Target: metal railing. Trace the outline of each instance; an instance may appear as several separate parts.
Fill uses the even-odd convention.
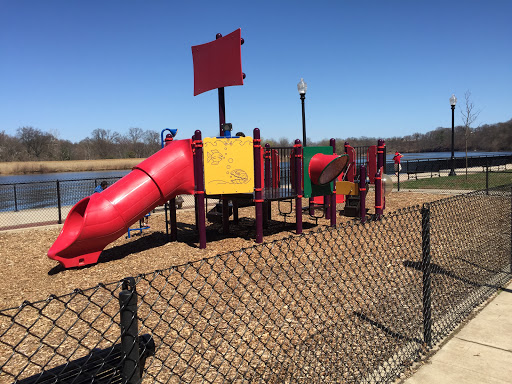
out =
[[[63,223],[69,211],[77,202],[93,193],[94,189],[102,180],[106,180],[110,186],[121,177],[107,177],[109,178],[94,179],[53,180],[53,181],[0,184],[0,231],[5,230]],[[194,202],[193,196],[183,195],[183,207],[194,207]]]
[[[510,186],[460,195],[387,214],[382,220],[362,224],[354,222],[276,241],[129,278],[136,301],[136,313],[132,317],[138,320],[138,335],[149,334],[155,344],[154,356],[146,358],[141,380],[145,383],[223,383],[262,382],[267,383],[354,382],[392,382],[403,369],[451,332],[471,311],[511,278],[511,252],[512,194]],[[94,350],[110,348],[122,341],[119,333],[121,308],[117,299],[123,289],[123,282],[115,282],[33,303],[25,302],[19,307],[0,311],[0,381],[9,382],[38,378],[41,373],[91,355]]]

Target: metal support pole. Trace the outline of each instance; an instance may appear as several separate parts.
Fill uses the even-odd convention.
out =
[[[431,346],[432,339],[431,298],[431,265],[430,242],[430,205],[427,203],[423,205],[421,212],[422,216],[422,261],[423,283],[423,327],[424,341],[427,346]]]
[[[255,128],[253,132],[253,153],[254,157],[255,193],[255,198],[254,200],[255,204],[256,226],[256,243],[263,243],[263,190],[261,180],[262,165],[261,160],[261,145],[260,132],[259,128]]]
[[[300,140],[296,138],[294,148],[295,152],[294,156],[295,181],[296,203],[296,234],[302,234],[302,198],[303,194],[302,187],[302,177],[303,179],[302,170],[302,148]]]
[[[225,98],[224,87],[220,87],[222,88],[218,88],[219,113],[219,135],[220,137],[224,137],[224,132],[223,127],[226,121],[225,118]],[[216,35],[216,39],[222,38],[222,34],[218,33]]]
[[[122,286],[122,290],[119,295],[120,311],[121,345],[123,356],[122,374],[124,383],[135,384],[139,384],[141,380],[138,334],[137,301],[137,297],[135,281],[134,277],[128,277],[123,280]]]
[[[177,199],[173,198],[169,201],[170,222],[170,241],[177,241],[177,228],[176,207],[176,200]]]
[[[196,201],[196,223],[199,233],[200,250],[206,248],[206,224],[204,192],[203,163],[203,159],[202,138],[200,129],[195,131],[194,144],[195,151],[194,158],[195,191]]]
[[[456,176],[455,170],[455,166],[454,147],[454,115],[455,105],[453,105],[451,106],[452,114],[452,125],[451,144],[451,172],[450,170],[449,176]]]
[[[56,183],[57,191],[57,196],[58,214],[58,224],[62,224],[62,214],[61,199],[60,186],[60,182],[58,179]]]
[[[303,139],[303,146],[305,147],[307,146],[306,141],[306,132],[305,113],[305,94],[300,94],[301,103],[302,107],[302,121]]]
[[[226,197],[222,197],[222,218],[223,230],[223,234],[229,234],[229,201]]]
[[[169,225],[168,210],[169,206],[167,202],[164,205],[165,221],[166,231],[166,235],[170,236],[169,235]],[[197,215],[196,217],[196,222],[197,220]]]
[[[486,193],[488,196],[489,192],[489,169],[488,160],[486,157]]]

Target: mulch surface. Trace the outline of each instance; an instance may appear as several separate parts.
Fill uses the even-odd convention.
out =
[[[80,268],[65,270],[56,262],[47,257],[47,252],[59,234],[60,226],[0,232],[0,270],[2,271],[0,283],[0,308],[9,308],[19,306],[24,300],[32,302],[46,299],[50,294],[59,295],[70,293],[76,288],[85,289],[101,283],[107,283],[120,280],[126,277],[168,268],[220,254],[255,245],[254,214],[254,207],[240,208],[240,218],[239,225],[230,224],[230,235],[223,235],[221,224],[207,222],[207,249],[199,249],[198,237],[195,228],[194,209],[177,210],[178,228],[178,242],[168,242],[163,214],[153,214],[149,219],[150,229],[129,239],[125,236],[110,244],[101,255],[98,264]],[[393,192],[386,199],[386,213],[400,209],[441,199],[447,195],[404,192]],[[264,230],[264,243],[295,235],[295,224],[294,215],[288,217],[285,224],[283,216],[279,215],[278,202],[273,202],[272,207],[272,220],[268,228]],[[304,232],[316,231],[330,222],[324,219],[315,220],[303,214]],[[373,210],[372,203],[374,194],[370,193],[367,200],[371,214]],[[337,216],[337,223],[352,220],[352,218]],[[343,204],[338,204],[338,210],[343,209]]]

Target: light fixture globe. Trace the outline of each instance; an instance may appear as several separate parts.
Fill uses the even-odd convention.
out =
[[[297,85],[298,90],[299,94],[304,95],[306,94],[307,89],[307,85],[304,81],[302,77]]]
[[[450,104],[451,106],[455,106],[457,102],[457,99],[453,93],[452,95],[449,100],[450,100]]]

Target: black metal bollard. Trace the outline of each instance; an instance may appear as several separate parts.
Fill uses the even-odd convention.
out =
[[[119,295],[120,311],[121,343],[123,358],[122,372],[123,382],[129,384],[138,384],[141,380],[141,376],[139,358],[138,324],[137,311],[137,297],[135,281],[134,277],[128,277],[123,280],[122,286],[122,290]]]
[[[430,242],[430,205],[427,203],[423,205],[421,212],[422,216],[422,261],[423,283],[423,331],[425,344],[430,347],[432,342],[432,334],[431,330],[432,326],[431,311],[431,265]]]

